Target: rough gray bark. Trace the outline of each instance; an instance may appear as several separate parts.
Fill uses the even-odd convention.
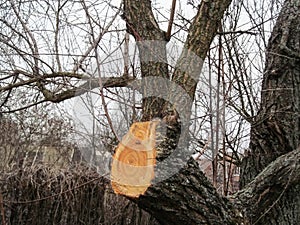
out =
[[[252,124],[250,150],[249,154],[244,159],[242,165],[241,184],[241,188],[251,181],[271,162],[281,155],[285,154],[297,148],[300,143],[300,118],[299,114],[300,104],[300,2],[297,0],[286,0],[272,33],[267,50],[266,61],[262,87],[261,104],[261,108],[254,123]],[[273,192],[282,192],[278,199],[274,199],[274,205],[270,208],[263,208],[264,216],[255,224],[297,224],[300,220],[300,194],[300,185],[296,184],[290,188],[284,188],[277,186],[272,188]],[[253,215],[251,221],[252,223],[257,220],[257,215]],[[286,176],[295,176],[292,172]]]
[[[123,17],[126,22],[128,32],[133,35],[138,45],[141,68],[141,72],[142,78],[149,77],[161,77],[168,80],[170,76],[168,69],[166,50],[167,39],[164,31],[159,28],[152,11],[151,1],[147,0],[136,1],[126,0],[124,2],[124,13]],[[155,117],[160,117],[161,119],[167,103],[165,100],[155,96],[147,97],[148,86],[159,86],[153,82],[151,84],[143,84],[142,93],[144,97],[142,102],[143,116],[142,120],[148,121]]]
[[[286,0],[273,32],[267,51],[267,59],[263,82],[261,109],[252,125],[250,150],[250,154],[243,160],[241,186],[246,188],[240,192],[240,199],[248,213],[244,213],[244,222],[251,224],[285,224],[296,223],[300,221],[298,212],[299,208],[298,186],[296,182],[291,186],[289,179],[279,185],[275,179],[284,179],[277,170],[285,172],[285,176],[289,177],[288,172],[293,170],[293,165],[287,166],[288,170],[284,170],[284,161],[278,160],[275,166],[271,167],[266,171],[262,171],[275,159],[296,149],[299,144],[299,105],[300,88],[299,77],[299,37],[300,33],[299,28],[300,17],[299,8],[299,1],[293,0]],[[187,190],[182,181],[193,176],[193,167],[188,165],[183,171],[185,175],[183,180],[179,174],[164,183],[149,189],[149,194],[139,199],[140,206],[145,208],[155,215],[162,224],[168,224],[168,220],[175,224],[185,223],[192,224],[217,224],[217,219],[208,220],[204,214],[213,219],[213,214],[202,212],[198,209],[202,207],[200,203],[191,204],[188,196],[184,196]],[[218,13],[222,12],[222,7],[226,7],[229,2],[223,1],[209,2],[203,1],[194,22],[191,26],[190,31],[185,47],[194,52],[200,57],[204,59],[207,50],[205,50],[214,35],[220,18]],[[193,98],[197,81],[193,75],[177,70],[174,74],[172,79],[184,88],[189,95]],[[235,212],[228,210],[228,204],[223,210],[227,211],[229,218],[224,219],[222,215],[218,215],[218,220],[226,224],[237,222]],[[209,196],[201,195],[201,185],[197,185],[196,191],[190,193],[200,198],[205,199]],[[249,201],[261,208],[247,207]],[[170,187],[177,187],[176,193],[169,192]],[[246,186],[252,180],[256,188]],[[186,63],[185,59],[190,55],[182,55],[183,62]],[[201,70],[201,66],[190,72],[196,72]],[[177,204],[181,205],[177,211],[173,205]],[[196,66],[194,62],[190,60],[190,67]],[[197,173],[198,178],[203,184],[201,175]],[[163,203],[157,204],[156,199],[160,199]],[[222,206],[222,201],[217,196],[218,201]],[[186,206],[194,207],[195,212]],[[181,107],[190,108],[183,103]],[[259,178],[253,181],[260,172]],[[181,199],[179,204],[175,199]],[[181,57],[178,64],[180,68]],[[252,199],[245,198],[250,195]],[[215,209],[209,208],[208,212]],[[268,182],[264,183],[265,178]],[[188,214],[189,210],[193,211]]]
[[[219,195],[216,190],[208,180],[204,174],[200,171],[199,166],[194,159],[190,159],[184,168],[183,168],[176,174],[168,179],[150,187],[147,191],[145,195],[136,200],[139,206],[149,212],[163,225],[174,224],[212,224],[216,225],[231,224],[239,224],[239,218],[232,204],[225,198]]]
[[[300,220],[299,219],[300,206],[294,201],[298,199],[299,194],[293,195],[286,195],[292,191],[299,187],[300,171],[300,148],[297,149],[279,157],[269,165],[239,192],[235,194],[232,198],[235,206],[245,219],[244,223],[249,224],[298,224]],[[280,210],[286,210],[290,206],[290,211],[286,212]],[[291,206],[288,204],[293,203]]]

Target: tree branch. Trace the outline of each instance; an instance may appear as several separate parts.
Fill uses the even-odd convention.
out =
[[[4,92],[6,91],[10,92],[13,88],[23,87],[27,85],[31,85],[35,86],[40,82],[47,83],[47,79],[60,78],[66,77],[71,78],[75,78],[79,80],[86,81],[80,85],[66,90],[58,93],[53,92],[45,88],[44,84],[42,89],[38,89],[43,93],[44,99],[40,102],[45,102],[47,101],[57,103],[71,98],[75,96],[81,95],[95,88],[99,87],[99,78],[92,78],[83,74],[74,73],[70,72],[57,72],[49,74],[45,74],[40,76],[35,76],[31,74],[21,70],[15,70],[13,73],[14,77],[17,77],[19,75],[23,75],[30,78],[25,80],[19,78],[19,82],[14,81],[10,84],[0,87],[0,92]],[[121,87],[125,87],[135,79],[133,77],[125,76],[120,77],[103,77],[102,82],[103,88]],[[48,82],[52,83],[55,81],[50,81]],[[8,79],[11,77],[9,75]],[[68,86],[64,88],[69,88]]]
[[[151,1],[147,0],[134,1],[128,0],[124,0],[124,18],[126,22],[128,32],[134,36],[137,41],[148,40],[158,40],[165,41],[165,32],[160,29],[158,24],[153,14],[151,5]]]
[[[139,57],[141,65],[141,73],[142,77],[162,77],[169,81],[170,78],[167,61],[166,40],[166,35],[164,31],[160,29],[152,11],[151,0],[145,0],[135,1],[129,0],[124,0],[124,19],[126,22],[128,33],[132,34],[137,42],[139,50]],[[142,95],[144,96],[142,105],[143,113],[142,121],[148,121],[155,117],[163,118],[163,112],[167,105],[165,100],[154,96],[152,97],[146,97],[149,90],[149,84],[143,86]],[[153,82],[152,86],[159,86]]]
[[[299,184],[300,180],[300,148],[281,156],[267,166],[252,182],[247,185],[240,191],[235,194],[231,198],[235,206],[243,213],[245,218],[252,223],[259,220],[258,216],[262,217],[273,207],[288,189],[294,186]]]
[[[46,79],[53,78],[67,77],[71,78],[84,79],[89,79],[90,77],[83,74],[74,73],[64,72],[56,72],[39,76],[35,76],[25,71],[20,70],[16,70],[12,73],[13,75],[14,76],[23,75],[27,77],[30,77],[30,79],[26,80],[22,80],[19,82],[14,82],[11,84],[1,87],[0,88],[0,92],[8,91],[9,90],[23,86],[33,84],[37,82],[46,81]]]
[[[69,99],[73,97],[81,95],[95,88],[99,88],[99,78],[94,78],[87,81],[83,84],[79,86],[62,92],[57,94],[49,91],[48,90],[43,92],[46,101],[48,101],[56,103]],[[130,82],[134,80],[134,78],[130,77],[109,77],[105,78],[102,78],[102,82],[103,88],[120,87],[126,87]]]
[[[174,19],[175,11],[176,4],[176,0],[173,0],[172,2],[171,11],[170,18],[167,31],[166,34],[166,40],[169,41],[171,36],[172,27]]]
[[[190,27],[187,39],[185,43],[184,50],[181,54],[178,61],[176,65],[176,69],[173,75],[172,80],[183,87],[193,100],[200,73],[202,68],[203,62],[206,56],[209,49],[211,43],[217,32],[220,23],[222,18],[225,11],[228,7],[232,0],[217,0],[215,1],[201,1],[199,9],[195,18]]]
[[[269,165],[250,183],[242,190],[227,199],[219,195],[216,190],[201,171],[197,163],[192,159],[189,160],[185,167],[181,169],[178,173],[164,181],[149,187],[146,194],[137,199],[132,199],[142,208],[152,213],[161,224],[242,224],[251,224],[260,218],[256,216],[264,216],[277,202],[288,189],[299,184],[300,178],[300,148],[280,157]],[[162,203],[157,205],[157,199]]]

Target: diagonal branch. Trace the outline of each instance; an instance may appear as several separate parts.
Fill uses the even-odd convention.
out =
[[[163,225],[171,224],[175,225],[186,224],[206,224],[223,225],[238,224],[239,217],[236,215],[236,211],[228,200],[219,195],[211,183],[200,169],[198,164],[192,157],[183,168],[176,174],[164,181],[149,187],[145,195],[141,196],[136,201],[140,207],[148,211]]]
[[[75,87],[59,93],[54,93],[48,90],[43,90],[43,94],[45,98],[46,101],[49,101],[54,103],[58,103],[76,96],[78,96],[90,91],[91,90],[99,87],[99,80],[98,78],[94,78],[87,81],[83,84],[77,87]],[[131,77],[108,77],[106,78],[102,78],[102,82],[103,88],[120,87],[125,87],[131,82],[135,79]]]
[[[173,75],[172,80],[183,87],[184,89],[190,96],[193,99],[200,74],[202,67],[203,62],[206,56],[212,41],[215,36],[217,32],[225,11],[228,7],[232,0],[218,0],[214,1],[201,1],[198,12],[189,29],[188,36],[184,46],[184,51],[182,52],[176,65],[176,69]]]
[[[5,86],[0,87],[0,92],[4,92],[8,91],[8,93],[13,89],[30,85],[33,86],[37,85],[37,83],[42,82],[47,82],[47,79],[60,78],[66,77],[79,79],[77,81],[84,81],[84,83],[78,86],[72,87],[74,88],[66,87],[68,89],[59,93],[50,91],[44,87],[39,90],[43,93],[44,99],[40,102],[47,102],[45,101],[56,103],[69,99],[75,96],[81,95],[95,88],[99,88],[99,78],[91,78],[83,74],[74,73],[70,72],[57,72],[43,75],[39,76],[34,76],[31,74],[21,70],[16,70],[12,73],[14,77],[21,75],[30,78],[26,80],[20,79],[19,78],[20,82],[13,82]],[[134,79],[133,77],[123,76],[119,77],[103,77],[102,82],[103,88],[124,87],[128,86]],[[7,79],[11,79],[9,75]],[[51,80],[48,82],[53,83]]]
[[[247,185],[239,192],[232,196],[232,200],[234,204],[244,215],[252,224],[267,213],[268,211],[278,203],[278,201],[284,194],[288,189],[300,183],[300,148],[297,149],[278,158],[267,166],[252,182]]]

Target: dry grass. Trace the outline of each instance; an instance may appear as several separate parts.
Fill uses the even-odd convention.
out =
[[[0,184],[3,201],[0,206],[6,214],[1,213],[2,221],[0,224],[7,223],[4,225],[15,224],[46,225],[51,224],[60,225],[68,225],[85,224],[89,225],[104,224],[110,225],[115,224],[156,224],[153,218],[148,214],[137,207],[137,206],[121,196],[117,196],[112,192],[109,181],[105,178],[99,175],[95,170],[83,165],[77,165],[67,169],[55,169],[44,164],[39,164],[32,167],[26,167],[22,169],[17,169],[0,175]]]

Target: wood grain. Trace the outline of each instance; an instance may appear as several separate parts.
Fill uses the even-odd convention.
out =
[[[155,147],[156,137],[156,127],[159,121],[149,121],[145,122],[137,122],[133,124],[118,146],[113,157],[111,172],[111,181],[112,187],[115,193],[132,197],[138,197],[142,194],[144,194],[147,189],[151,184],[151,182],[154,177],[154,167],[156,163],[156,151]]]

